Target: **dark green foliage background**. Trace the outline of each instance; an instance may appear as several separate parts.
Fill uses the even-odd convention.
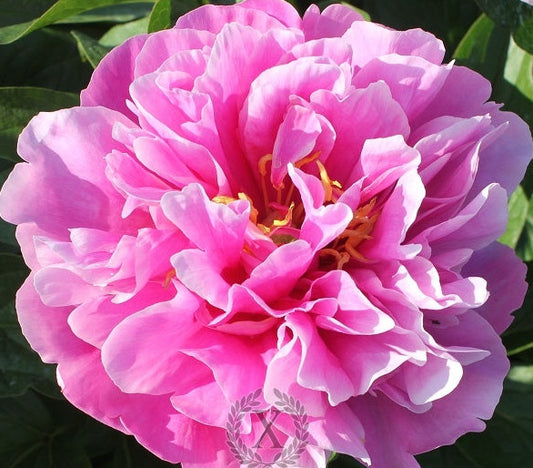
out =
[[[19,159],[16,153],[17,135],[35,113],[77,105],[79,92],[86,86],[94,67],[110,49],[132,35],[170,27],[179,15],[208,2],[204,0],[156,0],[141,2],[126,0],[0,0],[0,185]],[[149,468],[173,466],[155,458],[132,439],[96,422],[67,403],[58,390],[53,366],[43,364],[22,337],[14,309],[14,294],[28,272],[14,237],[14,227],[0,220],[0,466],[8,468]],[[492,81],[494,101],[505,102],[505,108],[518,113],[533,127],[533,8],[518,0],[352,0],[351,5],[365,11],[373,20],[398,29],[421,27],[434,33],[446,42],[447,58],[475,69]],[[513,324],[503,336],[512,364],[501,402],[485,433],[465,435],[456,444],[419,456],[422,468],[520,468],[533,465],[533,293],[531,289]],[[501,241],[513,247],[529,267],[528,282],[533,282],[533,174],[529,171],[522,185],[511,198],[509,227]],[[330,468],[361,467],[358,463],[345,456],[332,456]],[[293,4],[303,13],[310,1],[292,0]],[[321,8],[333,2],[317,2]],[[235,3],[230,0],[210,3]]]

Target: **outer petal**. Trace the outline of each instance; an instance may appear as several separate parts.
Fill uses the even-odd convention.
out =
[[[334,4],[326,7],[322,13],[316,5],[311,5],[304,14],[302,27],[307,40],[329,37],[340,37],[354,22],[358,22],[363,20],[362,16],[350,7],[338,4]]]
[[[488,300],[480,307],[476,309],[477,313],[490,323],[499,335],[509,326],[514,318],[509,314],[520,307],[527,290],[527,285],[525,278],[527,267],[514,253],[512,249],[495,242],[483,249],[475,252],[464,268],[462,273],[466,276],[482,276],[487,282],[487,288],[490,294]]]
[[[357,21],[345,32],[342,38],[351,45],[353,52],[353,63],[361,68],[376,57],[391,54],[396,54],[406,56],[416,56],[421,57],[434,64],[440,65],[444,57],[445,52],[443,43],[431,34],[420,29],[413,29],[406,31],[396,31],[375,23],[363,21]]]
[[[126,100],[129,99],[129,87],[134,78],[135,61],[139,53],[142,49],[149,37],[147,34],[133,37],[114,49],[104,57],[92,75],[89,85],[81,94],[81,106],[103,106],[117,111],[133,119],[135,118],[134,114],[129,110],[126,104]]]
[[[105,155],[116,148],[125,149],[112,139],[112,127],[117,122],[132,126],[131,122],[117,112],[102,108],[73,108],[50,113],[42,113],[33,119],[23,132],[19,140],[18,152],[30,163],[19,163],[6,182],[0,195],[0,213],[3,218],[13,223],[35,222],[39,227],[61,238],[67,236],[68,228],[87,227],[105,230],[124,229],[128,223],[123,221],[120,214],[123,199],[110,184],[105,175]],[[22,204],[18,202],[22,199],[26,201]]]
[[[190,12],[180,17],[177,22],[175,27],[179,29],[191,29],[209,31],[217,34],[228,23],[236,22],[245,25],[264,33],[273,28],[283,28],[284,24],[273,16],[264,11],[251,8],[247,8],[237,3],[237,5],[205,5]],[[272,10],[274,0],[266,0]],[[285,6],[283,10],[288,11]],[[283,18],[284,15],[279,15]]]

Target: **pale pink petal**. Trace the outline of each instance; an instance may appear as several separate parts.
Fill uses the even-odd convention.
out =
[[[431,63],[422,58],[414,56],[407,57],[393,54],[376,58],[367,63],[354,77],[353,84],[359,88],[364,88],[372,83],[382,80],[389,86],[393,97],[402,107],[410,120],[414,120],[433,100],[446,81],[452,67],[448,66],[441,67]]]
[[[424,187],[416,171],[410,171],[401,176],[388,200],[380,210],[379,216],[371,233],[371,238],[362,243],[359,248],[361,254],[368,258],[393,259],[411,258],[420,251],[420,246],[413,243],[402,245],[408,229],[416,219],[417,212],[425,194]]]
[[[226,24],[234,22],[250,27],[261,32],[266,32],[273,28],[280,28],[284,26],[282,22],[262,10],[247,8],[238,4],[225,6],[215,5],[205,5],[190,12],[180,17],[177,22],[175,28],[180,29],[191,29],[218,33]],[[268,3],[272,4],[272,0],[268,0]]]
[[[329,91],[318,91],[312,94],[312,105],[315,110],[328,119],[336,132],[335,145],[327,159],[327,165],[330,176],[343,184],[347,183],[346,157],[356,163],[367,139],[400,135],[407,139],[410,131],[406,115],[401,107],[392,97],[389,89],[384,82],[376,82],[363,89],[352,90],[346,97],[340,97]]]
[[[270,68],[257,77],[252,83],[249,94],[241,110],[239,123],[246,152],[246,156],[250,161],[252,167],[257,167],[257,162],[262,156],[272,153],[277,131],[282,122],[284,113],[289,104],[291,95],[296,95],[308,101],[314,91],[320,89],[327,89],[337,94],[343,94],[346,84],[341,69],[326,59],[309,57],[303,57],[287,64]]]
[[[353,47],[353,63],[362,68],[375,57],[391,54],[396,54],[404,56],[416,56],[421,57],[434,64],[440,65],[444,57],[445,52],[443,43],[433,35],[420,29],[413,29],[405,31],[397,31],[378,24],[364,21],[356,21],[342,36],[345,41]]]
[[[126,102],[129,98],[129,87],[134,78],[134,72],[136,59],[149,37],[146,33],[129,39],[119,47],[114,49],[102,59],[92,76],[89,85],[81,94],[81,106],[103,106],[118,111],[131,119],[135,119],[134,115],[127,107]]]
[[[121,145],[113,140],[111,134],[115,122],[132,125],[127,119],[117,112],[101,108],[74,108],[51,113],[41,113],[30,122],[19,139],[18,151],[28,163],[19,163],[4,185],[0,198],[0,216],[14,223],[36,222],[39,227],[55,235],[66,236],[67,228],[82,227],[105,229],[125,228],[125,224],[120,215],[121,196],[115,191],[105,176],[105,161],[103,157],[114,149],[122,149]],[[31,185],[32,190],[26,190],[27,183]],[[22,199],[26,200],[24,204],[17,202]]]
[[[489,293],[488,300],[481,306],[477,308],[476,312],[492,325],[497,333],[501,333],[509,326],[513,319],[510,313],[520,307],[527,289],[525,278],[527,269],[510,248],[495,242],[484,248],[474,253],[462,271],[464,275],[478,276],[482,274],[487,283],[487,289]],[[512,294],[505,293],[512,290]]]
[[[181,29],[176,28],[160,31],[149,36],[144,45],[136,57],[134,73],[135,78],[154,72],[165,62],[171,57],[182,51],[200,50],[206,46],[210,47],[214,40],[215,36],[207,31],[191,29]],[[132,78],[129,83],[134,81]]]
[[[184,234],[188,238],[201,249],[209,253],[217,261],[230,264],[235,257],[239,256],[243,246],[243,236],[248,223],[250,206],[248,202],[240,200],[226,205],[209,200],[203,188],[198,184],[191,184],[179,192],[170,192],[165,195],[161,202],[164,213]],[[189,216],[191,212],[195,213],[194,217]]]
[[[531,133],[526,123],[513,113],[496,111],[497,105],[491,109],[491,119],[494,126],[503,126],[501,137],[491,142],[489,135],[487,145],[482,146],[479,157],[479,169],[471,191],[472,197],[491,182],[497,182],[507,191],[508,197],[513,192],[524,175],[529,162],[533,157],[532,140]],[[512,154],[513,158],[502,158],[501,154]]]
[[[302,28],[305,34],[307,40],[329,37],[340,37],[354,22],[358,22],[363,20],[362,16],[352,8],[348,6],[337,4],[327,6],[322,13],[316,5],[311,5],[304,14]]]

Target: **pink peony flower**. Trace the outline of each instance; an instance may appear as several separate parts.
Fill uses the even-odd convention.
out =
[[[31,274],[17,295],[16,305],[24,334],[45,362],[58,363],[57,377],[66,399],[98,420],[130,435],[163,459],[192,467],[239,466],[226,443],[226,417],[234,401],[259,389],[265,408],[277,401],[273,390],[292,396],[304,405],[309,419],[309,444],[299,463],[303,467],[324,466],[330,451],[346,453],[375,468],[417,467],[413,455],[453,442],[467,431],[481,431],[497,404],[509,363],[498,335],[508,326],[525,293],[525,267],[498,238],[506,228],[508,196],[518,184],[533,153],[528,127],[515,115],[488,101],[491,85],[473,70],[443,63],[443,43],[423,30],[396,31],[366,21],[346,6],[310,7],[303,17],[282,0],[249,0],[233,6],[204,6],[180,18],[173,29],[130,39],[103,59],[82,96],[82,106],[36,116],[20,136],[19,152],[26,162],[17,165],[0,192],[0,216],[17,226],[17,236]]]

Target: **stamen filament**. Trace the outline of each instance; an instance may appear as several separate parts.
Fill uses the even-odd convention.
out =
[[[270,202],[266,182],[267,173],[266,166],[267,162],[272,160],[273,157],[272,154],[267,154],[259,159],[258,164],[258,168],[261,175],[261,188],[264,202],[265,206],[265,212],[269,211],[268,208]]]

